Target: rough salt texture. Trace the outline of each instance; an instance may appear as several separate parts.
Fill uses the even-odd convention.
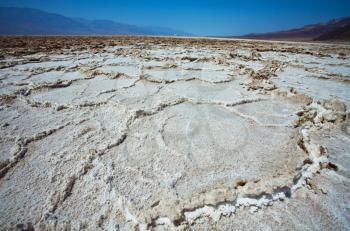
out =
[[[0,47],[0,133],[0,229],[37,230],[214,230],[350,230],[350,121],[349,117],[350,97],[350,47],[346,45],[264,42],[236,40],[134,37],[2,37]]]

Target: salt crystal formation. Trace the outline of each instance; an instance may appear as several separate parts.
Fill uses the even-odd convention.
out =
[[[350,121],[349,117],[350,97],[350,46],[346,45],[205,39],[132,37],[2,37],[1,42],[0,79],[1,127],[0,154],[0,229],[37,230],[255,230],[350,230]]]

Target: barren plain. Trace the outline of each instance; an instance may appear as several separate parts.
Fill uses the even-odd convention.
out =
[[[0,37],[0,154],[0,230],[350,230],[350,46],[345,44],[299,43],[215,39],[119,36],[121,37]]]

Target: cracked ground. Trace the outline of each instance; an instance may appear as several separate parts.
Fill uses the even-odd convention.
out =
[[[345,44],[324,44],[205,39],[140,37],[2,37],[0,43],[0,151],[0,230],[279,230],[350,230],[350,46]]]

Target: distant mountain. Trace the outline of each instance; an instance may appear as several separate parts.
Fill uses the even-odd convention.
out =
[[[66,17],[58,14],[48,13],[40,10],[27,8],[7,7],[0,7],[0,34],[3,35],[113,35],[117,34],[132,35],[191,35],[189,33],[168,28],[156,27],[142,27],[119,23],[108,20],[91,20],[72,18]]]
[[[268,33],[256,34],[250,34],[239,37],[241,38],[261,39],[274,40],[285,40],[308,41],[320,41],[331,40],[350,41],[350,17],[346,17],[344,18],[336,19],[323,23],[308,25],[301,28],[289,30]]]

